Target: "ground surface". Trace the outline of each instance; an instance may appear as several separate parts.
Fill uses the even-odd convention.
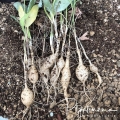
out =
[[[99,89],[95,88],[97,83],[99,82],[95,79],[95,75],[91,74],[90,73],[89,80],[86,84],[87,86],[87,90],[90,90],[89,95],[91,99],[94,98],[94,99],[90,105],[96,109],[92,111],[91,109],[83,115],[82,119],[88,120],[119,120],[120,118],[120,57],[120,0],[93,0],[90,3],[89,0],[82,0],[82,4],[77,5],[83,13],[81,18],[77,19],[76,23],[76,27],[78,36],[80,36],[87,31],[90,33],[88,36],[91,40],[85,41],[81,41],[89,57],[94,64],[98,66],[100,75],[102,76],[103,82]],[[22,62],[23,58],[23,49],[22,44],[23,42],[22,37],[23,35],[20,26],[9,16],[12,15],[16,16],[17,14],[16,10],[14,9],[12,5],[8,4],[0,4],[0,115],[6,117],[10,118],[14,116],[18,113],[25,108],[20,99],[20,95],[23,88],[23,66]],[[58,115],[56,111],[59,109],[61,113],[61,115],[65,120],[64,108],[59,107],[59,105],[50,110],[54,112],[54,117],[49,117],[50,111],[49,106],[43,105],[41,103],[45,104],[46,98],[45,94],[37,94],[36,101],[31,108],[32,116],[31,120],[51,120],[56,119]],[[34,38],[37,39],[37,43],[34,41],[34,49],[37,59],[41,55],[40,50],[41,52],[40,41],[42,37],[44,31],[42,30],[41,25],[46,25],[46,29],[49,30],[49,23],[43,21],[44,16],[42,12],[37,19],[36,24],[31,28]],[[71,98],[74,97],[81,106],[79,109],[83,107],[89,101],[86,101],[84,96],[81,92],[77,92],[82,90],[82,86],[80,82],[75,78],[73,72],[70,85],[68,89]],[[75,63],[77,59],[73,60],[76,56],[72,49],[71,62]],[[39,93],[43,90],[39,86],[40,82],[37,85],[37,90]],[[60,94],[57,99],[58,103],[64,96]],[[76,103],[71,100],[71,106]],[[71,68],[73,70],[76,68],[72,65]],[[26,117],[28,120],[29,112]],[[96,34],[92,35],[93,31]],[[87,66],[87,61],[84,61]],[[40,24],[38,27],[38,20]],[[75,48],[74,44],[72,48]],[[20,118],[22,114],[18,116]],[[32,88],[30,84],[29,87]],[[113,111],[108,111],[111,109]],[[104,109],[104,111],[101,110]]]

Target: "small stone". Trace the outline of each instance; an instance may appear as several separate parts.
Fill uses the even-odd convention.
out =
[[[105,116],[105,120],[112,120],[112,118],[108,116]]]
[[[50,108],[52,108],[56,105],[56,101],[54,101],[50,104]]]
[[[102,86],[106,86],[108,84],[104,82],[103,84],[102,82]]]
[[[90,31],[90,36],[94,36],[95,32],[94,31]]]
[[[74,97],[76,100],[80,97],[79,96],[78,94],[75,94]]]
[[[116,58],[119,59],[120,59],[120,55],[119,54],[115,54]]]
[[[117,75],[117,71],[116,70],[113,72],[114,76]]]
[[[117,66],[120,67],[120,60],[117,61]]]
[[[54,116],[53,112],[50,112],[50,117],[53,117]]]
[[[118,105],[120,105],[120,97],[118,97]]]
[[[74,107],[75,103],[76,102],[70,102],[69,107],[72,108]]]
[[[2,7],[1,9],[0,7],[0,13],[4,12],[3,11]]]
[[[108,97],[104,102],[105,106],[110,106],[111,102],[111,101]]]
[[[25,38],[26,37],[22,36],[21,40],[24,40]]]
[[[97,58],[96,57],[98,56],[94,53],[93,52],[93,57]]]
[[[96,118],[100,116],[101,115],[97,112],[95,113],[94,114],[94,118]]]
[[[110,51],[112,52],[110,53],[115,54],[115,50],[114,49]]]
[[[98,54],[98,57],[104,57],[102,55]]]
[[[115,43],[115,40],[112,40],[112,43]]]
[[[112,100],[113,104],[117,105],[117,98],[115,96]]]
[[[113,61],[114,63],[118,61],[114,59],[112,59],[112,63]]]
[[[69,113],[67,115],[67,120],[73,120],[74,118],[74,112],[73,111],[69,111]]]
[[[118,49],[118,52],[120,52],[120,49]]]
[[[43,101],[44,103],[47,99],[45,96],[43,99]]]

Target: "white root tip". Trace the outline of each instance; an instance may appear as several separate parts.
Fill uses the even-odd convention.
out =
[[[100,73],[96,73],[98,78],[99,84],[97,87],[98,89],[99,87],[103,81],[100,75],[98,74]]]
[[[102,81],[102,79],[98,72],[98,69],[94,64],[90,63],[90,70],[95,73],[96,73],[99,83],[99,86],[98,84],[97,88],[101,85]]]

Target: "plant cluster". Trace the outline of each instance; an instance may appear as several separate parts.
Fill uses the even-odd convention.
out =
[[[70,55],[71,39],[74,37],[75,42],[76,46],[76,52],[78,56],[78,61],[79,59],[78,65],[75,71],[76,76],[78,80],[80,80],[84,87],[84,92],[90,101],[91,103],[91,99],[87,94],[85,88],[85,83],[87,80],[89,75],[89,71],[90,70],[97,75],[99,83],[98,88],[102,82],[102,80],[98,72],[98,68],[91,62],[87,55],[83,46],[82,46],[80,38],[78,37],[76,33],[75,22],[78,16],[78,13],[76,16],[76,6],[77,0],[40,0],[38,4],[36,4],[36,0],[30,0],[28,6],[26,4],[25,0],[23,4],[19,2],[14,3],[15,8],[18,10],[19,18],[14,18],[16,17],[12,16],[20,25],[24,34],[24,41],[23,45],[24,53],[24,58],[23,62],[24,70],[24,75],[25,87],[22,92],[21,95],[21,99],[22,103],[26,106],[26,108],[23,112],[23,120],[25,115],[34,101],[37,93],[36,84],[39,81],[43,81],[46,87],[47,91],[47,99],[46,104],[50,104],[51,108],[55,106],[57,104],[56,101],[56,97],[59,91],[57,89],[57,85],[59,81],[60,81],[66,103],[66,115],[68,119],[70,118],[70,114],[68,109],[69,107],[69,99],[70,101],[69,95],[67,91],[71,77],[70,60]],[[32,36],[31,37],[30,28],[31,24],[33,24],[38,14],[39,8],[41,9],[43,8],[45,13],[49,19],[51,24],[51,28],[49,40],[51,51],[51,55],[48,56],[44,58],[43,55],[40,59],[40,63],[39,65],[35,63],[34,56]],[[81,56],[82,51],[89,63],[89,69],[84,65],[83,63],[82,54]],[[29,89],[27,82],[29,80],[33,85],[33,90]],[[54,102],[50,103],[51,95],[51,91],[54,93],[53,101]],[[45,46],[45,44],[44,43],[43,46],[43,50]],[[74,115],[77,114],[78,113],[74,113]],[[59,27],[58,25],[59,22]],[[29,62],[30,59],[30,64]]]

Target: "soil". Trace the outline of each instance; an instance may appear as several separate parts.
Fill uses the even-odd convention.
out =
[[[76,20],[76,26],[77,34],[79,37],[88,31],[90,40],[86,40],[82,41],[84,47],[89,58],[98,68],[103,81],[100,87],[97,90],[98,81],[93,73],[90,74],[87,82],[86,83],[86,89],[87,93],[92,100],[92,101],[85,110],[85,112],[82,110],[89,101],[83,94],[83,88],[81,82],[76,79],[74,72],[73,71],[68,91],[70,98],[75,98],[78,104],[78,113],[81,119],[86,120],[120,120],[120,39],[120,0],[92,0],[92,2],[88,0],[82,0],[77,6],[82,12],[81,17]],[[17,12],[12,4],[4,4],[0,3],[0,67],[0,115],[4,117],[11,118],[15,117],[18,113],[25,109],[25,106],[21,103],[20,96],[21,92],[24,87],[23,70],[23,34],[20,27],[18,23],[13,20],[9,15],[17,16]],[[47,94],[44,94],[43,90],[45,86],[43,87],[41,86],[41,82],[38,82],[36,87],[38,93],[34,102],[29,111],[25,116],[24,120],[28,120],[30,116],[30,110],[31,112],[31,120],[66,120],[65,110],[65,106],[62,107],[58,104],[50,110],[50,105],[46,105]],[[36,62],[41,55],[42,47],[41,48],[42,41],[44,37],[44,33],[46,33],[46,38],[50,39],[48,35],[49,35],[50,25],[47,18],[44,13],[45,12],[40,11],[39,15],[34,25],[32,25],[31,30],[32,34],[34,38],[33,43]],[[71,70],[74,71],[76,66],[78,61],[75,51],[75,46],[76,45],[72,44],[71,51]],[[73,112],[75,111],[74,106],[77,103],[71,99],[70,101],[70,105],[72,109],[71,112],[69,110],[69,114],[74,116]],[[57,97],[57,102],[59,102],[64,98],[62,92]],[[50,53],[49,45],[45,49],[45,57]],[[83,55],[84,60],[84,64],[88,66],[88,62]],[[20,114],[16,120],[21,118],[23,114]],[[70,120],[77,120],[77,117],[74,117]],[[29,82],[29,86],[32,90],[32,86]],[[45,30],[42,29],[42,26],[45,26]],[[94,110],[90,109],[94,107]],[[53,116],[50,115],[53,113]]]

